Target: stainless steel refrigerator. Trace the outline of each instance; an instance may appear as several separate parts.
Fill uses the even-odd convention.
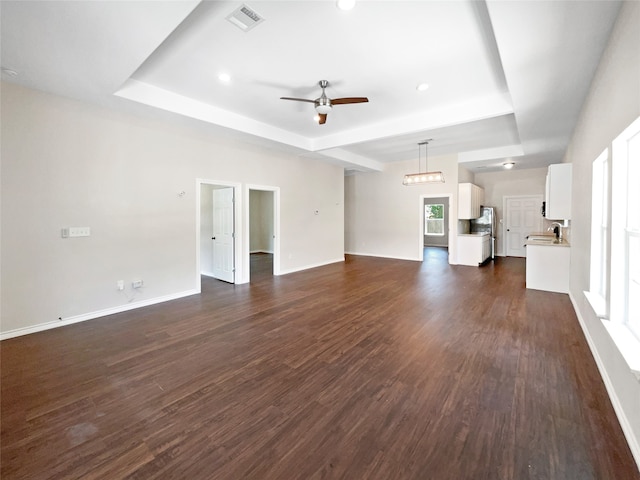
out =
[[[483,206],[481,209],[481,215],[479,218],[470,220],[470,233],[488,232],[491,237],[491,258],[494,259],[495,255],[495,240],[497,224],[496,212],[494,207],[487,207]]]

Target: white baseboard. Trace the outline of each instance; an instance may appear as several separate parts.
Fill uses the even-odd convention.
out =
[[[213,273],[214,272],[205,271],[201,271],[201,273],[200,274],[204,276],[216,278],[215,277]]]
[[[43,323],[27,327],[20,328],[4,332],[0,332],[0,340],[2,340],[69,325],[106,316],[123,312],[139,308],[169,301],[200,293],[200,289],[196,289],[187,291],[132,303],[109,308],[71,317],[65,318],[63,320]]]
[[[630,449],[638,467],[640,470],[640,444],[635,436],[628,419],[620,402],[607,371],[591,337],[573,295],[569,292],[569,296],[575,312],[592,354],[594,358],[611,402]]]
[[[286,270],[281,270],[279,275],[283,275],[293,273],[310,269],[319,267],[324,266],[335,263],[344,262],[345,260],[343,256],[342,258],[314,264],[307,265]]]
[[[383,258],[399,260],[417,261],[421,261],[417,258],[403,257],[395,256],[383,255],[368,253],[357,252],[349,251],[350,252],[345,252],[345,254],[361,256],[366,256],[370,257]]]

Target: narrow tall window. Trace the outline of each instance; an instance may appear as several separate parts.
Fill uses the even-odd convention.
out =
[[[611,320],[623,322],[640,341],[640,187],[640,117],[613,142],[612,157],[612,183],[611,278]]]
[[[424,235],[437,236],[444,236],[444,204],[425,204],[425,211]]]

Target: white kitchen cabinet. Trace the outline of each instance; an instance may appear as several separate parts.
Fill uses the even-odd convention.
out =
[[[571,248],[566,245],[533,245],[527,244],[526,249],[526,288],[561,293],[569,293],[570,259]]]
[[[480,209],[484,201],[484,189],[471,183],[460,183],[458,186],[458,219],[472,219],[479,218],[481,215]]]
[[[477,266],[489,258],[491,254],[491,236],[487,233],[475,233],[471,234],[459,234],[457,240],[458,264],[472,266]]]
[[[572,204],[571,200],[572,192],[572,165],[569,163],[555,164],[549,166],[546,181],[546,196],[545,217],[552,220],[567,220],[571,219],[571,210]]]

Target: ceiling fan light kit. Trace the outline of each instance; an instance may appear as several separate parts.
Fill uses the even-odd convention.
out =
[[[431,139],[425,141],[418,143],[418,148],[419,152],[418,159],[419,164],[418,169],[419,173],[407,174],[404,176],[403,183],[404,186],[417,185],[431,183],[445,183],[443,172],[439,171],[426,172],[420,172],[420,147],[425,144],[425,170],[428,170],[427,157],[427,145]]]
[[[339,9],[342,10],[347,11],[353,9],[355,5],[355,0],[337,0],[336,4]]]
[[[350,97],[331,99],[326,96],[325,89],[329,86],[329,82],[326,80],[320,80],[318,83],[322,90],[321,96],[314,100],[289,97],[280,97],[281,99],[286,100],[314,103],[315,110],[318,114],[318,123],[322,125],[326,123],[327,114],[331,112],[333,105],[360,103],[364,103],[368,102],[368,97]]]
[[[319,102],[317,102],[315,106],[315,110],[320,114],[326,114],[332,111],[332,106],[329,102],[327,98],[323,99],[321,98]]]

